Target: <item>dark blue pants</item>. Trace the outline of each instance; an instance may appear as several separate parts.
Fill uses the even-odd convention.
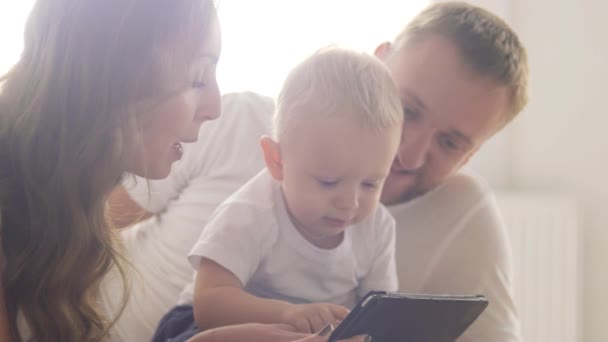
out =
[[[200,331],[196,325],[194,317],[193,308],[191,305],[182,305],[174,308],[162,318],[152,339],[152,342],[183,342],[195,335]]]

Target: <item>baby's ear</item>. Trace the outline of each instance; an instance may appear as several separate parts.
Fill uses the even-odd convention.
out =
[[[263,153],[266,166],[269,172],[274,179],[280,181],[283,179],[283,168],[282,159],[280,151],[279,143],[275,141],[271,138],[267,136],[263,136],[260,140],[260,142]]]

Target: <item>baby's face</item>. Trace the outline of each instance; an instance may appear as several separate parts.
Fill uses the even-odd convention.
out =
[[[366,218],[377,206],[384,182],[388,174],[400,140],[401,132],[401,124],[379,130],[368,126],[348,114],[322,118],[311,117],[299,122],[297,126],[290,129],[289,136],[281,145],[281,151],[283,163],[283,175],[282,184],[283,192],[292,221],[298,230],[312,243],[323,248],[329,248],[341,240],[341,235],[345,228]]]

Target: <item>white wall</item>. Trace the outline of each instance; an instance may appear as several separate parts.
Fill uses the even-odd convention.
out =
[[[512,133],[513,183],[519,187],[550,192],[565,192],[573,195],[580,201],[585,232],[584,257],[585,268],[584,287],[584,340],[595,342],[608,341],[608,275],[606,263],[608,256],[608,154],[605,150],[608,146],[608,111],[606,101],[608,97],[608,22],[605,18],[608,11],[608,2],[599,0],[513,0],[510,10],[512,21],[528,49],[531,69],[531,101],[526,111],[513,128]]]
[[[474,2],[503,15],[519,34],[528,50],[531,76],[530,85],[531,103],[509,130],[491,141],[472,163],[498,187],[509,187],[529,191],[570,194],[579,201],[584,232],[583,326],[584,342],[608,342],[608,271],[605,263],[608,259],[608,152],[608,135],[605,131],[608,127],[608,22],[605,18],[608,11],[608,2],[601,0],[479,0]]]

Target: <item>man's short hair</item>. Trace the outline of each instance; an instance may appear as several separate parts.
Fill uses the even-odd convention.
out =
[[[510,110],[505,119],[505,124],[512,120],[526,106],[528,99],[528,68],[526,51],[515,32],[500,18],[492,13],[482,8],[462,2],[444,2],[430,5],[413,19],[397,37],[394,42],[394,51],[399,51],[427,36],[438,35],[448,39],[456,45],[460,51],[466,64],[481,76],[487,76],[499,83],[507,86],[511,89]]]

